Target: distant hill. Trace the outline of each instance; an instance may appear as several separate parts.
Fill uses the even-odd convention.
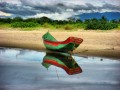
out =
[[[120,19],[120,12],[109,12],[101,13],[98,12],[94,13],[85,13],[78,15],[74,16],[74,19],[76,17],[81,19],[82,20],[94,18],[99,19],[103,16],[107,17],[108,20],[113,20],[113,19],[117,20]]]

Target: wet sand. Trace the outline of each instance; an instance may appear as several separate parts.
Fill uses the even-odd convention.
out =
[[[50,31],[50,32],[58,41],[62,41],[66,39],[66,38],[70,36],[74,36],[78,37],[83,38],[84,41],[83,42],[74,52],[75,54],[89,56],[87,55],[93,56],[97,56],[113,58],[120,58],[120,30],[108,31],[91,31],[80,30],[76,31]],[[0,47],[6,47],[23,48],[37,50],[46,50],[43,44],[42,37],[42,35],[46,33],[47,31],[48,30],[41,31],[43,30],[37,31],[39,30],[35,31],[17,31],[11,30],[13,31],[7,30],[0,30]]]

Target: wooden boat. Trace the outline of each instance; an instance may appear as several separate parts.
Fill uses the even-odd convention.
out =
[[[83,39],[75,37],[69,37],[64,41],[58,41],[48,32],[44,34],[42,38],[43,38],[43,42],[46,48],[50,50],[58,51],[67,52],[71,51],[71,52],[79,46],[83,41]]]
[[[46,55],[43,59],[42,65],[48,69],[51,65],[53,65],[59,67],[63,69],[67,72],[67,74],[71,75],[81,73],[82,71],[82,69],[80,67],[72,57],[72,56],[68,54],[64,54],[60,53],[61,54],[55,53],[46,53]]]

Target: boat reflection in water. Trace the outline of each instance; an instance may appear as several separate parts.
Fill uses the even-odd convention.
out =
[[[81,67],[78,65],[71,55],[63,53],[49,53],[51,52],[47,53],[46,54],[43,59],[42,65],[48,69],[51,65],[53,65],[59,67],[63,69],[67,72],[67,74],[71,75],[81,73],[82,71]]]

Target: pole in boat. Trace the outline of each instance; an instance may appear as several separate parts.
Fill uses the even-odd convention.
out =
[[[56,67],[55,68],[58,79],[59,81],[59,77]]]

